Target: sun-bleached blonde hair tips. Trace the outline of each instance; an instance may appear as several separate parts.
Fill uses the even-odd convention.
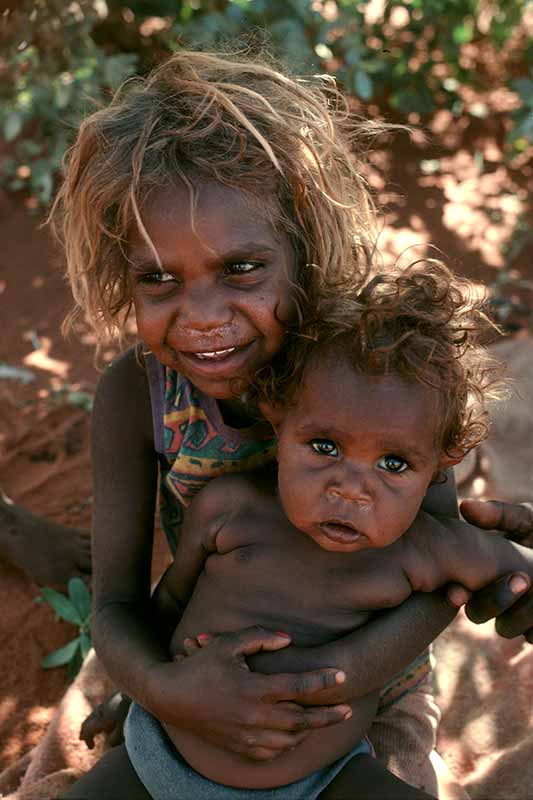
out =
[[[177,181],[213,180],[237,188],[262,201],[273,224],[290,236],[299,267],[296,286],[311,308],[322,287],[350,283],[355,289],[364,283],[375,238],[375,216],[362,171],[362,158],[370,140],[389,126],[352,117],[332,78],[319,77],[295,78],[283,73],[265,57],[179,50],[146,77],[127,80],[107,106],[86,117],[64,161],[64,179],[49,218],[65,249],[68,275],[76,306],[65,322],[67,330],[81,312],[86,316],[100,346],[110,339],[122,340],[125,319],[132,305],[128,258],[128,239],[134,225],[143,233],[142,210],[151,192]]]
[[[257,373],[250,396],[281,407],[289,405],[297,398],[305,377],[305,371],[316,358],[339,357],[350,362],[356,372],[373,375],[393,374],[407,381],[423,385],[431,391],[435,399],[435,443],[439,449],[462,456],[486,438],[489,425],[488,404],[506,396],[508,380],[503,381],[504,365],[486,349],[486,344],[499,335],[499,330],[487,314],[487,297],[470,281],[454,274],[437,259],[426,258],[413,261],[407,268],[393,267],[386,273],[375,273],[361,291],[324,291],[312,315],[287,335],[284,346],[271,362]]]

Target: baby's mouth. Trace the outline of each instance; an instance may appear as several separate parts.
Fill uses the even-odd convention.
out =
[[[353,543],[365,537],[364,534],[357,530],[349,521],[329,520],[319,524],[319,528],[325,536],[333,541],[340,543]]]

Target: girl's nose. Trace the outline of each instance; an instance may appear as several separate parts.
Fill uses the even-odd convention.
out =
[[[231,322],[232,316],[232,311],[221,292],[214,286],[204,286],[186,289],[181,295],[178,318],[179,326],[200,331],[211,331],[223,328]]]

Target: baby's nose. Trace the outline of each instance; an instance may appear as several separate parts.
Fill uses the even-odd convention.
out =
[[[334,503],[340,500],[354,503],[361,508],[368,507],[372,504],[372,495],[363,475],[359,472],[354,471],[345,476],[341,480],[334,483],[329,486],[326,491],[326,498]]]

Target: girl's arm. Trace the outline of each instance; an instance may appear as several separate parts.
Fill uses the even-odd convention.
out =
[[[324,727],[344,719],[345,709],[327,707],[305,710],[299,705],[300,697],[310,690],[314,693],[335,684],[338,670],[329,668],[302,674],[259,676],[243,669],[244,656],[266,648],[274,649],[286,646],[287,638],[266,631],[250,630],[234,634],[230,645],[210,648],[202,657],[199,671],[195,659],[185,659],[180,664],[171,662],[153,624],[150,603],[150,582],[154,513],[157,485],[157,462],[154,448],[149,391],[145,372],[131,350],[118,359],[102,376],[96,393],[92,426],[92,452],[95,502],[93,542],[94,576],[93,637],[98,654],[118,688],[168,724],[186,728],[226,748],[253,758],[264,741],[273,756],[296,745],[308,729]]]

